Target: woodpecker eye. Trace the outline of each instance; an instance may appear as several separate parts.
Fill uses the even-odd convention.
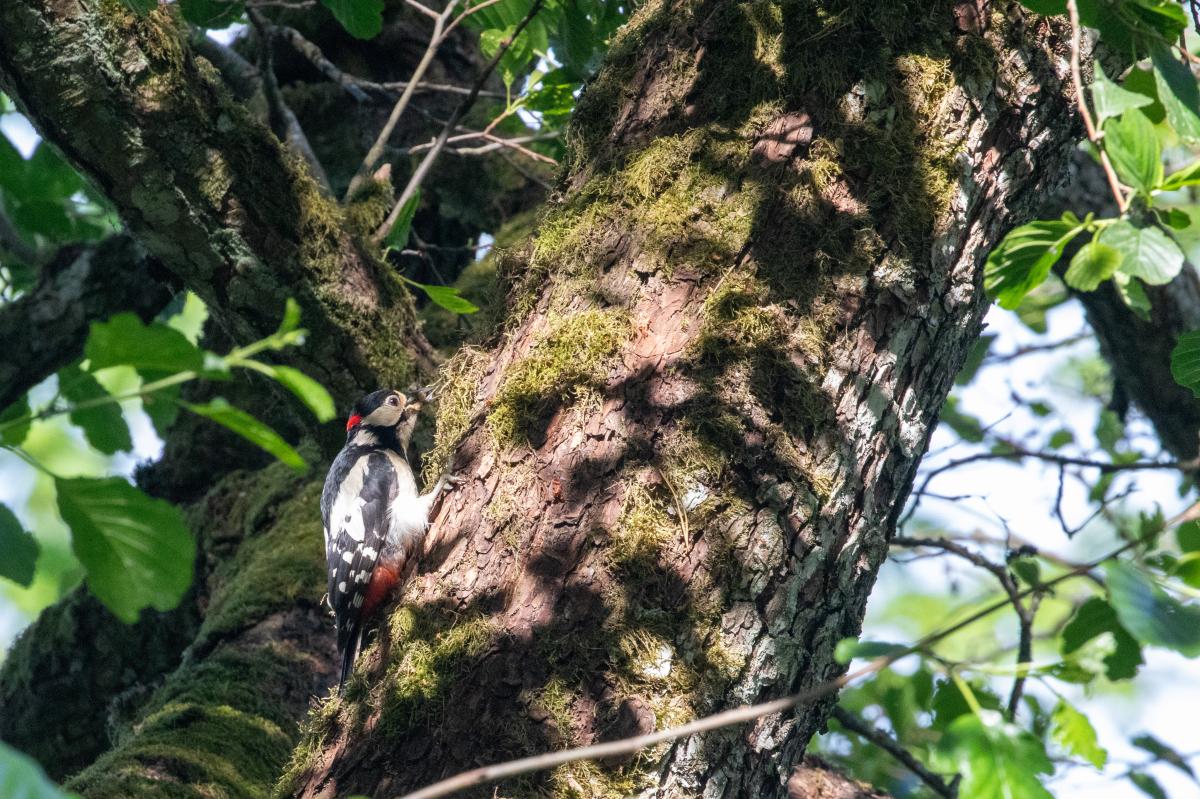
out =
[[[387,397],[386,404],[393,407],[398,405],[398,398],[394,395]]]

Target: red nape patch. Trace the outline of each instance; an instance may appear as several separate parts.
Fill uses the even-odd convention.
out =
[[[362,416],[355,414],[350,416],[346,424],[346,430],[349,431],[357,425],[362,421]]]

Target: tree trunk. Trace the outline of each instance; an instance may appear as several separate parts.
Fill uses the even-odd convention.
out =
[[[1065,97],[1062,31],[1007,4],[981,17],[951,4],[650,2],[619,35],[605,67],[579,100],[560,196],[528,248],[508,254],[505,269],[512,281],[508,324],[492,352],[462,352],[450,366],[427,476],[446,465],[467,479],[437,517],[419,577],[384,624],[343,695],[320,707],[278,791],[281,795],[389,797],[483,762],[662,728],[729,705],[763,700],[822,684],[844,670],[832,657],[838,640],[857,634],[871,586],[941,404],[978,330],[987,303],[980,286],[983,257],[1006,229],[1027,216],[1064,162],[1077,132]],[[574,765],[502,788],[508,796],[550,788],[554,795],[784,796],[790,772],[829,710],[825,703],[659,748],[629,762]]]

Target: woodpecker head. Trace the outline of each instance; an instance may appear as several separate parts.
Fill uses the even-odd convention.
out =
[[[376,429],[391,430],[397,427],[404,417],[409,402],[403,393],[389,389],[381,389],[365,396],[356,403],[346,423],[347,436],[353,436],[357,430],[371,430]]]

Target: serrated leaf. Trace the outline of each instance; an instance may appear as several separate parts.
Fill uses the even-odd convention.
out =
[[[1135,108],[1107,121],[1104,126],[1104,148],[1122,181],[1148,197],[1163,182],[1163,172],[1161,147],[1152,124],[1142,111]]]
[[[1131,634],[1144,643],[1171,649],[1189,657],[1200,655],[1200,607],[1183,604],[1157,586],[1150,578],[1134,567],[1125,563],[1113,562],[1106,566],[1110,601],[1121,623]]]
[[[36,761],[4,743],[0,741],[0,795],[6,799],[68,799],[77,795],[64,793],[49,779],[41,767]]]
[[[31,412],[28,400],[28,395],[26,394],[0,412],[0,443],[11,446],[18,446],[23,443],[29,431],[31,424],[29,417]]]
[[[878,641],[860,640],[852,638],[844,638],[836,646],[834,655],[837,662],[845,664],[856,658],[863,658],[872,659],[899,654],[908,650],[907,645]]]
[[[192,412],[218,423],[271,454],[290,467],[300,472],[307,471],[307,464],[299,454],[271,428],[250,414],[229,404],[225,399],[219,397],[205,404],[182,403],[183,407]]]
[[[14,513],[6,505],[0,505],[0,554],[0,576],[13,581],[22,586],[29,586],[32,582],[39,549],[37,542],[32,535],[25,531]]]
[[[1164,107],[1168,122],[1182,140],[1192,146],[1200,145],[1200,87],[1189,66],[1178,59],[1161,42],[1155,42],[1150,51],[1159,99]]]
[[[135,622],[141,609],[148,606],[164,611],[175,607],[191,583],[195,553],[195,544],[179,510],[169,503],[150,497],[120,477],[104,478],[55,478],[59,513],[71,531],[72,548],[84,567],[89,588],[118,618],[127,623]]]
[[[85,348],[85,355],[92,371],[112,366],[127,365],[139,370],[149,370],[167,373],[176,373],[184,371],[198,371],[203,367],[204,359],[202,352],[177,330],[157,323],[143,324],[137,316],[131,313],[124,313],[113,316],[106,322],[92,324]]]
[[[1039,779],[1038,774],[1050,775],[1054,769],[1039,740],[1017,726],[1003,721],[999,713],[985,712],[986,722],[975,714],[965,714],[955,719],[939,742],[934,754],[934,767],[944,771],[962,774],[958,794],[966,799],[1053,799]]]
[[[1139,278],[1151,285],[1161,285],[1169,282],[1181,271],[1185,258],[1177,244],[1158,228],[1153,226],[1138,228],[1125,219],[1104,228],[1099,235],[1099,241],[1121,253],[1122,259],[1119,271],[1130,276]]]
[[[320,0],[323,4],[350,34],[359,39],[372,39],[382,31],[382,14],[384,7],[384,0]]]
[[[1097,241],[1092,241],[1080,248],[1072,259],[1064,277],[1065,282],[1071,287],[1080,291],[1093,291],[1104,281],[1111,277],[1122,261],[1122,254],[1112,247]]]
[[[1171,373],[1176,383],[1192,391],[1195,397],[1200,398],[1200,330],[1186,332],[1181,335],[1171,353],[1170,362]]]
[[[1062,631],[1060,651],[1065,656],[1070,656],[1090,641],[1106,632],[1112,634],[1115,646],[1113,653],[1104,658],[1105,674],[1111,680],[1129,679],[1136,675],[1138,667],[1143,663],[1140,644],[1121,624],[1113,608],[1101,598],[1093,597],[1084,602]]]
[[[1059,699],[1051,715],[1051,733],[1055,741],[1068,752],[1083,758],[1099,769],[1103,768],[1107,761],[1108,753],[1103,747],[1099,746],[1095,730],[1087,718],[1063,699]]]
[[[202,28],[219,29],[227,27],[238,20],[244,12],[244,3],[240,0],[178,0],[181,13],[185,20]]]
[[[1151,105],[1154,101],[1151,97],[1123,88],[1109,79],[1098,61],[1094,65],[1094,78],[1090,88],[1097,125],[1102,126],[1106,120],[1119,116],[1126,111]]]
[[[985,269],[985,288],[1005,309],[1016,309],[1027,293],[1043,282],[1061,255],[1063,247],[1083,230],[1083,226],[1063,219],[1033,222],[1016,228],[989,254]]]
[[[89,407],[73,407],[69,414],[70,421],[82,429],[89,444],[106,455],[111,455],[119,451],[130,451],[133,447],[131,435],[120,406],[90,373],[82,371],[77,365],[70,365],[58,371],[59,391],[72,405],[100,402]]]
[[[410,237],[412,221],[419,206],[421,194],[418,188],[410,198],[406,200],[385,240],[385,246],[390,249],[400,250],[405,248]]]

